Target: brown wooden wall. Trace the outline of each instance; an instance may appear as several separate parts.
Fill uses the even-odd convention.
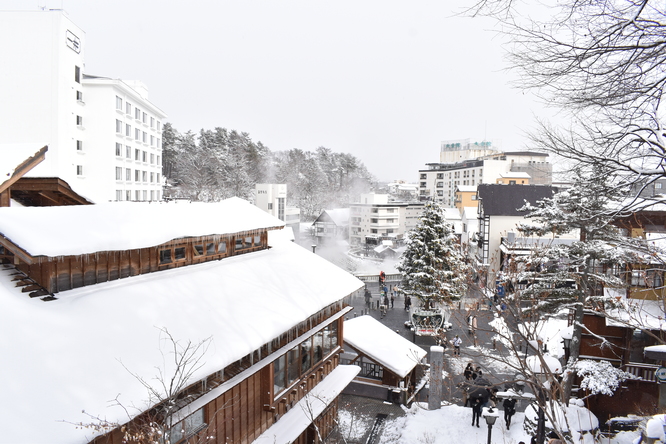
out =
[[[626,335],[631,333],[631,330],[625,328],[612,326],[607,326],[605,317],[591,314],[585,314],[583,321],[587,329],[594,333],[594,335],[587,333],[584,329],[581,338],[580,355],[599,357],[608,360],[616,366],[626,362],[628,358],[628,347],[630,338]],[[613,345],[601,347],[602,341],[593,335],[601,336],[607,341]]]
[[[267,230],[256,230],[225,236],[208,236],[177,239],[158,246],[125,251],[109,251],[83,255],[36,258],[33,264],[20,263],[16,266],[50,293],[54,293],[80,287],[137,275],[216,260],[267,248]],[[245,238],[251,238],[253,242],[249,245],[245,242]],[[170,257],[168,263],[165,259],[167,250]],[[256,236],[259,242],[254,242]],[[209,251],[211,245],[214,251]]]
[[[658,384],[650,381],[636,380],[625,380],[620,388],[611,396],[598,395],[588,398],[587,403],[588,407],[598,418],[603,423],[616,416],[626,416],[628,412],[639,415],[653,415],[658,413],[658,400],[659,402]]]

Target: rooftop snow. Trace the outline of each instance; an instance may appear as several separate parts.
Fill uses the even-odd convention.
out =
[[[242,199],[232,198],[218,203],[149,203],[123,202],[94,205],[47,207],[0,208],[0,233],[33,256],[59,256],[88,254],[103,251],[121,251],[156,246],[177,238],[227,234],[250,230],[285,226],[283,222]]]
[[[424,350],[401,336],[370,316],[364,315],[344,322],[344,341],[355,349],[364,354],[402,378],[409,374],[426,354]]]
[[[16,168],[22,163],[37,153],[41,147],[34,144],[0,144],[0,185],[12,176]]]
[[[28,297],[10,282],[10,269],[0,269],[0,326],[0,353],[3,357],[0,378],[6,382],[0,390],[3,405],[0,417],[4,443],[81,443],[91,439],[93,431],[76,428],[72,423],[92,421],[82,411],[114,421],[126,422],[125,412],[111,402],[116,398],[134,414],[147,406],[147,391],[131,372],[152,383],[169,349],[159,329],[165,328],[179,341],[196,343],[210,337],[210,346],[203,360],[204,366],[193,375],[193,381],[221,369],[263,345],[316,312],[361,288],[362,282],[311,252],[279,236],[272,236],[273,248],[216,261],[127,278],[59,293],[59,299],[46,303]],[[253,222],[246,213],[254,214],[265,224],[271,225],[275,219],[264,219],[262,210],[255,213],[249,204],[239,219],[256,227],[262,224]],[[138,212],[152,222],[144,224],[160,232],[160,216],[150,216],[140,204]],[[196,206],[179,205],[175,208],[190,217]],[[218,224],[236,230],[248,227],[217,219]],[[59,237],[58,226],[67,224],[61,222],[48,231],[52,237]],[[161,214],[162,206],[146,206]],[[327,276],[327,285],[321,285],[321,276]],[[60,208],[51,208],[56,214]],[[196,217],[188,220],[198,223]]]

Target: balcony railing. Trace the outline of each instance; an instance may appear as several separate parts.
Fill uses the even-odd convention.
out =
[[[622,366],[622,370],[626,372],[630,373],[639,378],[648,381],[656,382],[655,371],[661,366],[643,363],[629,363]]]

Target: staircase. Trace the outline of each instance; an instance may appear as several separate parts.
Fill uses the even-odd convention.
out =
[[[24,273],[11,264],[3,264],[3,269],[11,269],[14,271],[10,274],[12,277],[12,282],[15,282],[15,286],[21,288],[22,293],[28,293],[29,298],[39,298],[43,301],[49,301],[58,299],[53,294],[49,292],[35,281]]]

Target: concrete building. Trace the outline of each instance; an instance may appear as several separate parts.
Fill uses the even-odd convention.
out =
[[[0,47],[5,65],[13,68],[0,71],[0,80],[4,86],[0,91],[0,101],[6,105],[0,108],[0,151],[4,153],[18,145],[49,146],[45,161],[28,173],[25,177],[57,177],[67,182],[74,191],[93,202],[124,200],[161,200],[161,124],[167,115],[149,101],[147,88],[142,83],[84,75],[86,34],[60,10],[43,11],[0,11]]]
[[[261,209],[276,217],[286,223],[288,227],[292,228],[297,239],[299,238],[300,232],[299,228],[300,222],[300,209],[286,206],[287,198],[287,184],[255,184],[255,205]]]
[[[526,173],[530,178],[530,184],[549,185],[552,181],[552,166],[547,159],[549,154],[524,151],[526,152],[502,152],[475,159],[469,159],[456,163],[444,163],[428,164],[428,169],[419,170],[419,200],[424,201],[435,201],[446,207],[455,207],[455,191],[458,186],[476,186],[483,183],[495,183],[503,174]]]
[[[361,194],[359,201],[350,205],[350,227],[349,240],[351,247],[367,245],[373,248],[383,240],[392,240],[398,242],[402,240],[406,232],[415,227],[424,208],[424,204],[417,202],[413,203],[407,202],[391,202],[387,194],[370,194]]]
[[[440,163],[445,164],[449,164],[458,163],[467,160],[471,160],[499,153],[499,150],[495,147],[491,141],[470,142],[470,139],[463,139],[459,140],[451,140],[441,142],[440,157]]]

